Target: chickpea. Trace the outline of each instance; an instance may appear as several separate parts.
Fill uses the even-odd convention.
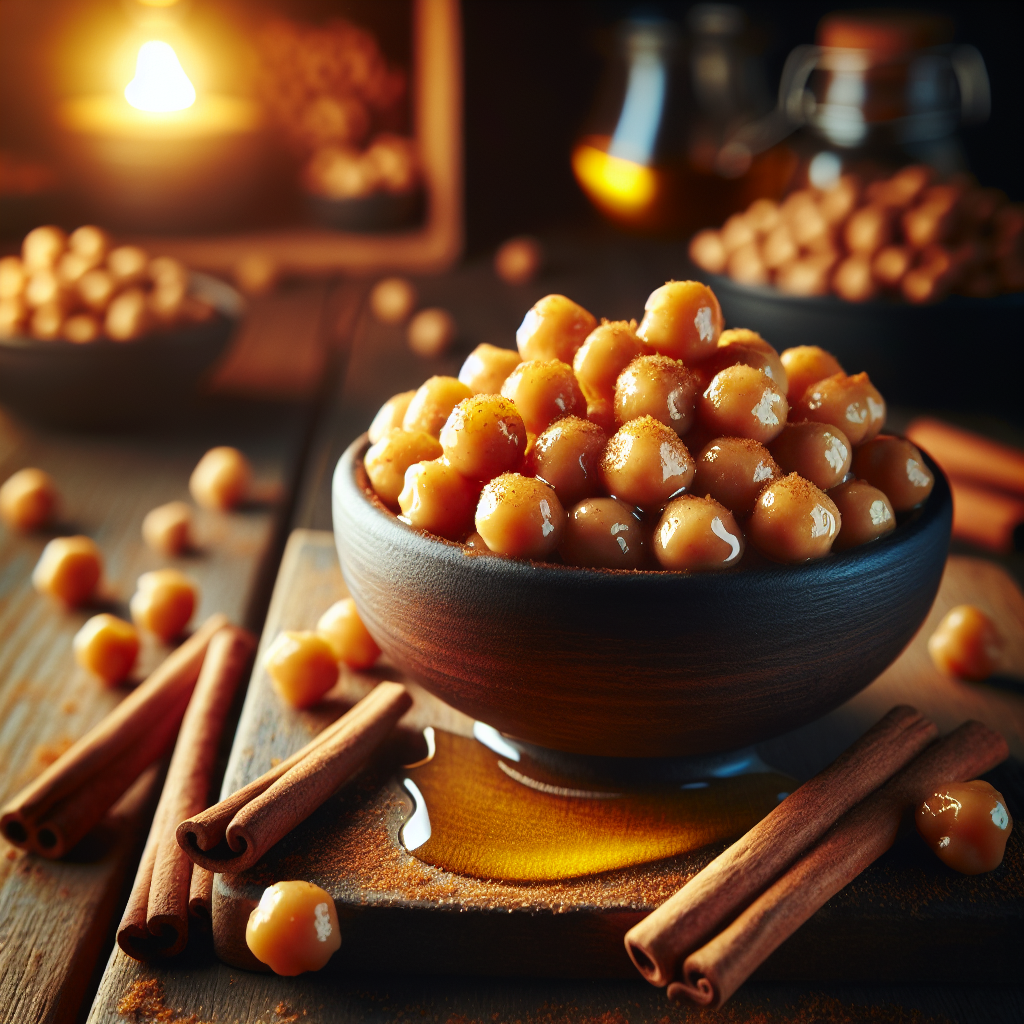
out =
[[[166,324],[170,324],[181,318],[187,294],[187,287],[176,281],[168,280],[157,284],[148,297],[148,310],[156,320]]]
[[[719,303],[712,290],[701,282],[689,281],[670,281],[650,294],[645,305],[645,314],[638,329],[638,336],[657,352],[685,361],[689,365],[695,364],[708,357],[714,352],[723,327],[723,317]]]
[[[746,220],[757,234],[763,234],[773,229],[780,222],[780,213],[778,204],[771,199],[761,198],[754,201],[746,211]]]
[[[134,340],[142,336],[150,325],[149,309],[146,294],[139,288],[129,288],[112,299],[107,307],[104,325],[107,336],[115,341],[123,342]]]
[[[326,638],[313,631],[284,631],[277,636],[268,649],[265,658],[265,665],[275,690],[286,703],[298,709],[307,708],[317,703],[337,682],[339,670],[333,647]]]
[[[371,484],[380,499],[393,508],[398,507],[399,497],[405,485],[406,470],[415,463],[439,458],[443,453],[442,445],[437,439],[422,431],[410,431],[397,428],[388,431],[381,439],[368,450],[364,458],[364,465]]]
[[[11,475],[0,487],[0,517],[9,527],[23,531],[38,529],[52,521],[59,502],[59,495],[55,484],[51,477],[43,471],[35,468],[24,468]]]
[[[725,270],[728,255],[720,232],[706,229],[699,232],[692,238],[689,247],[689,256],[694,263],[709,273],[720,274]]]
[[[106,261],[107,267],[117,284],[123,286],[139,283],[146,280],[150,256],[140,247],[129,245],[124,245],[113,249],[109,252]]]
[[[788,377],[787,398],[791,406],[795,406],[803,397],[808,387],[823,379],[843,372],[842,368],[834,356],[817,346],[798,346],[782,351],[780,358]]]
[[[59,304],[51,303],[40,307],[35,310],[29,322],[30,335],[38,340],[53,341],[60,337],[64,321],[64,310]]]
[[[94,317],[88,314],[81,313],[69,317],[63,322],[62,331],[64,339],[75,344],[89,344],[99,339],[101,332],[100,322]]]
[[[789,409],[788,402],[779,387],[763,372],[750,366],[737,364],[725,368],[715,375],[699,402],[700,417],[705,426],[723,436],[749,437],[766,445],[776,437],[785,426]]]
[[[896,524],[895,514],[887,496],[881,491],[865,481],[853,479],[830,490],[829,495],[840,512],[842,527],[832,549],[840,551],[864,544],[884,536],[893,530]]]
[[[81,605],[93,597],[102,576],[103,562],[99,548],[91,538],[83,536],[57,537],[46,545],[32,575],[33,584],[38,592],[49,595],[69,606]]]
[[[415,463],[406,470],[403,488],[397,499],[403,516],[410,525],[452,540],[462,539],[471,528],[481,486],[461,475],[444,457]]]
[[[788,225],[784,223],[780,223],[768,233],[761,247],[761,255],[763,263],[768,270],[773,271],[790,264],[798,257],[799,251]]]
[[[598,494],[602,487],[598,466],[608,439],[606,432],[590,421],[572,416],[558,420],[537,437],[524,466],[524,473],[540,478],[554,489],[564,507],[568,508],[587,498]]]
[[[702,385],[701,390],[705,390],[710,381],[722,370],[730,366],[743,365],[759,370],[774,382],[782,394],[786,391],[788,380],[777,356],[773,359],[770,355],[746,344],[734,343],[717,349],[713,356],[700,365],[698,369]]]
[[[190,477],[189,490],[196,502],[202,507],[214,510],[228,510],[239,504],[248,492],[252,473],[250,465],[243,453],[229,446],[218,446],[207,451],[197,464]]]
[[[31,309],[54,304],[67,305],[64,285],[54,270],[45,268],[36,271],[29,277],[24,290],[24,300]]]
[[[565,528],[566,513],[555,491],[544,481],[514,473],[505,473],[486,484],[480,496],[475,515],[475,528],[491,551],[509,557],[543,560],[557,549]]]
[[[417,295],[414,286],[404,278],[394,277],[380,280],[371,291],[369,301],[371,310],[378,321],[387,324],[402,324],[409,318],[417,302]]]
[[[570,365],[556,360],[542,361],[534,360],[521,363],[516,367],[502,385],[501,394],[514,402],[528,430],[532,433],[539,434],[555,421],[567,415],[583,415],[587,403]]]
[[[788,390],[788,376],[781,357],[775,348],[757,332],[746,328],[733,328],[723,331],[719,338],[717,346],[718,350],[726,350],[735,345],[744,350],[752,350],[761,354],[771,369],[764,370],[784,392]],[[736,362],[746,362],[743,358]]]
[[[852,467],[855,475],[883,491],[888,497],[895,512],[906,512],[918,506],[928,498],[934,485],[934,477],[917,448],[910,441],[890,435],[880,435],[855,450]]]
[[[748,438],[722,437],[705,447],[697,460],[694,478],[691,489],[693,493],[710,497],[736,515],[743,517],[749,515],[758,496],[768,484],[780,478],[783,474],[768,449],[758,442]]]
[[[596,568],[623,569],[643,569],[647,561],[647,546],[643,524],[633,508],[618,499],[605,497],[592,497],[578,503],[569,511],[564,534],[559,549],[563,561],[572,565]]]
[[[588,336],[574,357],[573,368],[578,380],[588,397],[614,398],[617,377],[632,360],[645,353],[645,347],[636,334],[636,321],[601,322]]]
[[[454,319],[448,311],[440,308],[432,308],[419,311],[409,323],[407,331],[407,341],[410,349],[418,356],[429,359],[438,357],[448,349],[456,337],[457,327]]]
[[[141,530],[144,541],[152,550],[167,556],[175,556],[188,549],[191,543],[192,513],[190,506],[183,501],[173,501],[152,509],[144,518]]]
[[[739,563],[745,547],[743,535],[731,511],[712,498],[684,495],[672,500],[666,507],[654,531],[652,542],[653,552],[662,568],[677,571],[712,571],[728,568]]]
[[[197,588],[195,583],[176,569],[162,569],[145,573],[138,578],[136,591],[129,602],[129,610],[136,625],[166,642],[180,636],[193,615],[197,602]]]
[[[842,526],[841,516],[834,502],[821,490],[794,472],[767,486],[756,501],[747,528],[749,540],[765,555],[779,562],[794,563],[822,557],[828,554]]]
[[[587,403],[587,420],[599,427],[608,435],[614,433],[618,426],[615,417],[613,401],[603,396],[589,399]]]
[[[672,429],[680,436],[685,435],[695,422],[697,403],[700,392],[700,377],[680,361],[663,355],[645,355],[634,359],[620,374],[616,382],[614,408],[616,421],[621,424],[648,414]]]
[[[855,208],[860,196],[860,183],[853,175],[844,175],[822,194],[819,204],[820,211],[829,224],[837,225],[845,221]]]
[[[794,409],[794,421],[810,420],[832,425],[840,429],[855,447],[875,437],[881,429],[886,419],[886,406],[884,400],[865,373],[849,376],[840,372],[818,381],[809,387]]]
[[[779,267],[776,272],[776,287],[785,294],[806,297],[828,294],[830,273],[836,260],[835,255],[830,253],[820,254],[811,253]]]
[[[753,286],[766,285],[771,282],[768,269],[765,265],[756,242],[751,242],[738,248],[731,253],[727,262],[726,271],[731,278],[743,284]]]
[[[35,228],[26,235],[22,244],[22,261],[26,271],[30,274],[39,269],[53,269],[66,247],[67,241],[65,233],[58,227],[50,225]]]
[[[356,670],[369,668],[377,661],[381,652],[359,615],[353,599],[349,597],[334,603],[318,620],[316,630],[330,645],[337,660]]]
[[[543,263],[543,248],[537,240],[528,236],[523,236],[509,239],[498,248],[494,258],[495,272],[500,279],[511,285],[520,285],[529,283],[538,273]]]
[[[85,273],[94,268],[96,264],[87,258],[75,252],[66,252],[61,256],[56,268],[56,276],[64,287],[73,287]]]
[[[542,298],[528,311],[516,334],[517,348],[523,361],[559,360],[571,365],[576,352],[582,345],[586,338],[597,326],[596,318],[584,308],[563,295],[552,294]]]
[[[7,256],[0,259],[0,300],[8,300],[22,296],[27,279],[21,259],[17,256]]]
[[[889,245],[883,248],[873,258],[871,268],[875,279],[882,287],[893,289],[898,288],[903,278],[910,269],[913,261],[912,251],[902,246]]]
[[[599,467],[603,484],[608,493],[629,503],[647,509],[660,508],[676,493],[689,487],[694,477],[694,462],[687,448],[672,429],[649,415],[624,424],[608,442]]]
[[[140,644],[138,633],[133,625],[113,615],[104,613],[91,617],[76,634],[73,641],[74,656],[78,665],[98,676],[108,685],[115,685],[127,678],[137,660]]]
[[[941,672],[958,678],[977,682],[986,679],[1001,665],[1004,656],[1005,642],[992,619],[977,607],[965,604],[954,607],[945,615],[928,641],[928,649],[934,663]]]
[[[393,396],[384,403],[374,417],[368,430],[368,438],[371,444],[375,444],[391,429],[400,428],[409,404],[416,391],[410,390]]]
[[[770,446],[771,453],[784,473],[795,472],[823,490],[828,490],[840,484],[849,471],[853,455],[853,448],[845,434],[837,427],[813,421],[788,424]]]
[[[257,907],[251,912],[246,929],[246,942],[253,955],[279,975],[292,976],[323,968],[342,942],[334,900],[320,887],[306,881],[285,881],[276,883],[265,890]]]
[[[446,376],[432,376],[416,391],[407,408],[402,424],[404,429],[414,431],[422,431],[437,438],[453,408],[462,400],[471,396],[471,392],[467,386],[455,378]]]
[[[111,243],[109,235],[99,227],[88,225],[84,225],[73,231],[68,238],[67,242],[68,248],[71,252],[91,262],[91,266],[97,266],[105,259],[110,249]]]
[[[1013,823],[1002,794],[983,779],[966,782],[953,782],[938,788],[918,807],[915,817],[918,832],[936,855],[949,867],[963,874],[974,875],[993,870],[1002,862],[1006,845]]]
[[[872,262],[869,257],[861,255],[853,255],[842,261],[837,267],[833,275],[832,284],[833,289],[840,298],[850,302],[862,302],[874,298],[878,292],[872,269]]]
[[[84,273],[77,283],[77,292],[82,301],[88,308],[97,313],[103,313],[116,292],[116,285],[111,274],[105,269],[98,268]]]
[[[513,402],[499,395],[475,395],[460,402],[452,411],[440,435],[440,443],[446,458],[461,473],[470,479],[489,480],[504,472],[518,470],[526,448],[526,427]]]
[[[871,204],[854,212],[846,223],[843,233],[845,243],[850,252],[868,257],[890,243],[892,236],[892,218],[889,212],[881,206]]]
[[[473,394],[499,394],[504,381],[520,362],[518,351],[501,348],[484,342],[475,348],[466,359],[460,370],[458,379],[469,388]]]

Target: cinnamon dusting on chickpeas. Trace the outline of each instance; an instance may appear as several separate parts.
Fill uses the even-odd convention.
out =
[[[723,437],[714,441],[702,450],[697,460],[692,488],[694,493],[708,496],[723,505],[735,515],[742,517],[749,515],[758,496],[765,487],[783,475],[777,463],[765,446],[749,438]]]
[[[625,423],[609,441],[600,464],[601,477],[608,494],[645,509],[659,509],[675,494],[689,487],[693,479],[695,467],[690,452],[675,432],[651,416],[645,416]]]
[[[515,473],[505,473],[491,481],[483,488],[475,515],[476,529],[490,550],[509,557],[543,560],[557,549],[565,527],[565,511],[554,490],[542,481]]]
[[[701,389],[699,376],[687,368],[683,362],[663,355],[643,355],[631,361],[619,375],[615,385],[614,409],[616,422],[620,425],[646,415],[652,416],[682,436],[688,432],[695,421],[697,404]]]
[[[757,500],[748,524],[748,535],[752,543],[763,553],[776,561],[794,563],[819,558],[829,553],[842,525],[841,515],[834,502],[821,490],[794,472],[766,487]]]

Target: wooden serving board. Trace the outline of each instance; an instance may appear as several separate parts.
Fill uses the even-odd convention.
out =
[[[569,881],[513,884],[459,876],[424,864],[403,850],[397,835],[413,807],[390,768],[368,768],[243,875],[217,875],[214,896],[214,938],[218,956],[229,965],[260,970],[243,941],[247,918],[266,886],[279,879],[308,878],[333,893],[345,941],[328,969],[344,972],[371,971],[394,958],[397,941],[404,950],[403,969],[416,973],[470,973],[574,977],[634,976],[623,949],[622,936],[629,926],[664,900],[722,848],[718,846],[652,864]],[[998,978],[1024,955],[1024,842],[1019,829],[1010,838],[1004,863],[995,873],[971,878],[953,874],[927,852],[913,832],[818,913],[763,966],[761,976],[782,979],[932,978],[937,956],[955,954],[958,965],[974,978]],[[1024,791],[1024,686],[1010,677],[1024,678],[1024,597],[1001,568],[978,560],[951,557],[932,615],[902,657],[868,689],[821,721],[758,748],[767,762],[802,779],[814,773],[896,702],[910,702],[935,717],[944,732],[970,716],[985,721],[1006,734],[1016,759],[992,774],[1019,821]],[[380,679],[398,675],[385,665],[368,674],[347,673],[325,702],[312,711],[295,712],[279,702],[259,662],[250,686],[224,783],[224,793],[236,790],[299,747]],[[294,531],[286,549],[261,644],[261,652],[281,629],[310,628],[324,608],[345,594],[330,532]],[[923,646],[939,615],[965,600],[989,609],[1010,642],[1006,678],[985,686],[960,685],[937,674]],[[428,724],[467,735],[472,722],[412,684],[416,700],[405,724],[418,728]]]

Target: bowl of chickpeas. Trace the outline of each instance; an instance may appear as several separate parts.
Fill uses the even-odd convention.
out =
[[[106,426],[150,417],[192,392],[200,378],[224,352],[242,311],[242,297],[226,283],[189,269],[176,259],[151,255],[136,245],[115,245],[103,229],[86,225],[68,234],[53,225],[32,230],[23,241],[21,254],[0,258],[0,402],[24,418],[57,426]]]
[[[931,460],[906,440],[884,433],[885,402],[866,373],[847,374],[831,354],[816,345],[778,351],[752,329],[725,329],[716,295],[700,281],[672,281],[651,293],[641,323],[601,321],[565,296],[545,296],[526,314],[514,351],[481,344],[467,359],[458,377],[436,377],[389,400],[337,465],[333,498],[336,543],[347,583],[369,633],[390,659],[451,705],[518,739],[571,753],[632,757],[693,755],[729,751],[792,729],[831,710],[868,684],[895,659],[928,614],[944,567],[953,510],[948,485]]]

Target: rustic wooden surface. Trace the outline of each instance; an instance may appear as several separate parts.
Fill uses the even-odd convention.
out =
[[[73,664],[71,638],[88,616],[102,609],[124,615],[138,574],[164,565],[173,564],[197,580],[202,594],[195,621],[219,610],[258,631],[276,566],[310,422],[310,404],[221,399],[216,402],[199,400],[182,409],[180,422],[105,434],[57,433],[24,427],[0,414],[0,480],[27,464],[41,467],[55,478],[63,499],[60,521],[51,532],[20,535],[0,527],[0,774],[0,801],[6,799],[117,703],[128,689],[105,689]],[[110,949],[112,921],[120,914],[124,881],[132,872],[152,804],[143,786],[127,796],[109,821],[63,862],[48,862],[20,852],[0,840],[0,1021],[12,1024],[74,1020],[89,989],[94,965]],[[187,479],[199,456],[214,444],[234,444],[249,455],[263,494],[277,497],[225,514],[196,510],[196,549],[177,559],[165,559],[142,545],[141,518],[154,506],[174,499],[188,500]],[[62,533],[87,533],[98,542],[106,562],[104,590],[96,606],[69,612],[56,607],[32,590],[29,575],[47,539]],[[297,327],[298,346],[310,351],[322,342],[320,315]],[[279,319],[274,296],[255,302],[251,317]],[[157,663],[165,651],[149,642],[145,643],[138,674]],[[319,314],[325,307],[321,286],[312,304]]]

